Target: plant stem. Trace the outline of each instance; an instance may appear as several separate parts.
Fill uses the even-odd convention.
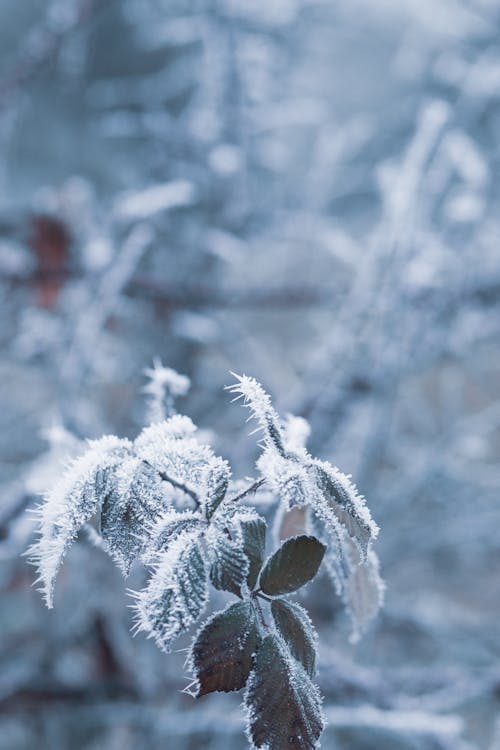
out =
[[[264,477],[257,480],[249,487],[234,497],[229,499],[229,502],[237,502],[248,495],[257,491],[266,481]]]

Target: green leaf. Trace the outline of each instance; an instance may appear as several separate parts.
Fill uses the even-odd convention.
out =
[[[213,562],[210,571],[210,579],[215,588],[219,590],[229,591],[241,597],[241,587],[248,576],[249,568],[249,562],[247,557],[242,548],[242,542],[241,538],[233,540],[229,538],[225,532],[221,530],[216,537],[211,550],[213,557]]]
[[[274,599],[271,604],[271,610],[276,626],[286,642],[292,654],[303,666],[309,675],[313,676],[315,672],[316,648],[317,636],[307,613],[302,607],[297,604],[280,599]]]
[[[248,585],[251,591],[255,586],[263,562],[265,550],[266,522],[261,518],[252,519],[242,521],[240,525],[243,538],[243,550],[249,561],[249,570],[247,580]]]
[[[189,663],[197,681],[197,697],[216,691],[228,692],[238,690],[245,686],[252,667],[252,660],[260,639],[252,605],[249,601],[239,602],[212,616],[198,634],[191,648]]]
[[[289,593],[296,590],[313,578],[316,574],[323,558],[326,547],[313,536],[303,535],[286,540],[280,548],[268,559],[260,576],[260,587],[264,593],[273,596]]]
[[[255,747],[270,750],[288,750],[292,746],[305,750],[316,750],[324,724],[321,709],[321,701],[319,693],[300,663],[293,659],[282,639],[275,635],[269,635],[263,641],[257,653],[255,664],[248,681],[244,701],[247,711],[248,731]]]

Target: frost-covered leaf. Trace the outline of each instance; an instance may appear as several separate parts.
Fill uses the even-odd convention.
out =
[[[311,431],[308,421],[302,417],[288,414],[284,423],[284,439],[287,452],[292,452],[296,453],[305,449],[306,443]]]
[[[303,535],[286,540],[283,544],[267,561],[260,575],[259,585],[264,593],[274,596],[285,594],[296,590],[309,581],[316,575],[324,555],[326,547],[313,536]]]
[[[136,625],[137,631],[145,631],[154,639],[159,648],[166,652],[170,651],[172,641],[187,630],[197,620],[205,606],[208,598],[208,578],[203,549],[200,544],[200,538],[198,532],[186,532],[179,535],[164,553],[159,555],[155,569],[146,587],[135,595]]]
[[[236,603],[225,610],[215,614],[208,620],[194,639],[189,656],[189,664],[197,682],[196,697],[215,691],[235,691],[245,686],[252,667],[253,657],[260,639],[252,605],[250,601]]]
[[[201,529],[203,523],[203,519],[200,513],[196,511],[177,511],[173,509],[164,513],[152,524],[147,528],[148,543],[142,557],[143,561],[147,563],[153,563],[156,558],[158,553],[167,551],[171,543],[182,533]]]
[[[229,591],[241,597],[241,588],[249,573],[249,561],[243,549],[241,533],[234,538],[229,537],[230,531],[224,529],[217,533],[211,546],[212,564],[210,570],[210,579],[215,588],[219,590]]]
[[[264,519],[258,516],[249,516],[240,520],[240,526],[243,539],[243,550],[249,561],[249,568],[247,580],[248,585],[251,591],[256,583],[263,563],[265,551],[266,523]]]
[[[53,606],[54,581],[62,561],[69,547],[76,537],[80,528],[100,510],[103,501],[110,488],[110,479],[116,466],[128,455],[131,448],[129,441],[120,439],[114,436],[107,436],[95,441],[89,441],[88,450],[71,464],[61,478],[47,494],[39,510],[40,520],[40,535],[29,551],[33,563],[37,565],[42,589],[49,609]]]
[[[313,501],[316,488],[310,480],[310,475],[306,467],[299,462],[296,457],[279,456],[274,450],[265,450],[258,460],[257,465],[260,471],[272,489],[279,498],[283,506],[287,509],[297,506],[303,506]]]
[[[143,551],[147,544],[146,529],[170,503],[169,499],[165,491],[165,484],[155,470],[143,461],[134,456],[128,456],[116,467],[110,476],[109,487],[102,506],[101,517],[101,533],[110,556],[119,566],[124,574],[128,574],[131,564]]]
[[[274,599],[271,604],[271,611],[276,625],[292,654],[303,666],[307,673],[312,677],[315,672],[317,634],[306,611],[298,604],[280,599]]]
[[[369,549],[365,560],[353,565],[346,584],[345,600],[352,622],[352,628],[351,641],[357,642],[378,612],[383,603],[385,588],[379,572],[379,559],[372,549]],[[353,556],[358,550],[352,550]]]
[[[378,536],[378,528],[372,519],[364,500],[348,477],[337,469],[326,462],[315,461],[314,466],[317,484],[322,496],[323,502],[317,502],[315,506],[319,514],[328,525],[330,513],[334,515],[345,528],[350,537],[355,541],[365,557],[369,543]]]
[[[213,457],[211,464],[206,473],[205,481],[205,485],[200,499],[205,509],[206,517],[210,519],[223,500],[226,494],[231,474],[228,463],[224,460],[218,457]]]
[[[285,455],[285,450],[283,440],[283,429],[280,422],[279,417],[272,405],[270,397],[258,382],[252,377],[230,373],[237,379],[236,383],[226,387],[228,391],[235,394],[234,402],[243,397],[243,405],[250,410],[250,418],[255,418],[264,434],[264,442],[269,448],[273,448],[281,455]]]
[[[270,750],[288,750],[292,746],[305,750],[315,750],[319,744],[319,739],[324,725],[321,709],[321,699],[317,689],[300,663],[292,657],[282,639],[275,635],[268,635],[261,644],[256,656],[254,668],[250,675],[244,697],[244,701],[247,711],[248,733],[255,747]]]
[[[378,612],[383,603],[385,587],[379,571],[379,562],[376,553],[369,546],[366,556],[362,556],[358,545],[339,526],[339,534],[330,537],[322,521],[315,514],[311,512],[310,522],[314,532],[324,540],[328,541],[327,549],[324,560],[325,567],[335,586],[337,594],[341,596],[352,623],[351,641],[355,642],[359,639]]]
[[[225,481],[229,479],[229,467],[223,459],[216,457],[209,446],[200,444],[192,435],[197,429],[188,418],[176,415],[165,421],[151,425],[141,432],[135,442],[135,447],[138,457],[153,467],[166,482],[170,482],[173,487],[180,489],[198,505],[211,502],[215,507],[222,498]]]

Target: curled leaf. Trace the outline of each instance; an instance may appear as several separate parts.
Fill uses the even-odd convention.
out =
[[[39,538],[28,551],[32,561],[38,568],[41,588],[49,608],[53,607],[53,596],[55,579],[66,552],[76,537],[80,528],[96,514],[100,511],[103,500],[111,487],[114,468],[130,453],[131,443],[113,436],[107,436],[95,441],[89,441],[87,451],[70,465],[61,478],[45,497],[44,502],[38,511],[40,518],[40,533]]]
[[[321,498],[313,504],[318,514],[328,526],[333,516],[344,527],[348,535],[358,546],[363,556],[365,558],[369,543],[378,536],[378,528],[372,519],[364,500],[348,477],[337,469],[325,462],[316,461],[312,469],[315,475],[317,486],[321,494]]]
[[[283,429],[278,415],[272,405],[271,398],[257,381],[252,377],[230,373],[237,379],[236,383],[226,387],[228,391],[236,395],[234,401],[243,398],[243,405],[250,410],[250,416],[256,420],[264,435],[264,441],[267,446],[281,455],[286,455],[283,440]]]

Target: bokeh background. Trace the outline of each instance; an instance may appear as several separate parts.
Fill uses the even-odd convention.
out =
[[[500,750],[500,347],[500,2],[494,0],[2,0],[0,7],[0,747],[4,750],[238,750],[246,747],[238,696],[214,695],[195,702],[183,693],[182,655],[164,656],[142,637],[129,637],[130,611],[122,580],[110,561],[84,538],[72,550],[59,580],[55,610],[47,612],[32,585],[34,573],[22,556],[34,528],[25,510],[58,475],[72,439],[112,432],[134,437],[144,421],[143,370],[156,356],[192,378],[192,390],[179,406],[210,433],[214,445],[243,476],[252,474],[257,449],[239,410],[223,390],[232,370],[254,375],[270,390],[280,411],[304,415],[312,425],[311,450],[353,474],[382,530],[377,546],[387,587],[386,606],[367,636],[355,647],[348,643],[349,624],[326,577],[307,589],[304,600],[320,633],[320,676],[328,724],[322,747],[348,750]]]

